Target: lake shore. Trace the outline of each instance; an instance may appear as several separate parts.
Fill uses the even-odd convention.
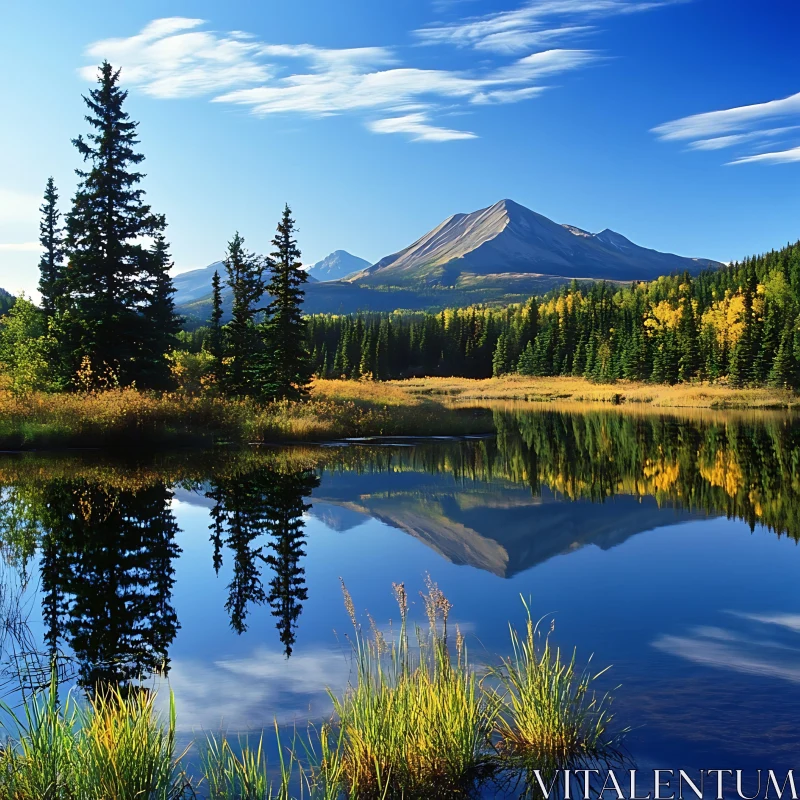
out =
[[[669,386],[624,382],[600,386],[580,378],[532,378],[509,376],[491,379],[429,378],[387,382],[322,380],[313,382],[309,401],[301,403],[282,402],[262,404],[254,401],[174,394],[157,395],[126,389],[87,394],[30,394],[22,396],[0,391],[0,449],[16,450],[82,447],[151,447],[208,445],[222,443],[318,442],[355,437],[473,435],[494,432],[490,408],[499,402],[550,404],[592,407],[601,404],[633,409],[791,409],[799,406],[800,398],[795,392],[764,388],[733,389],[722,385],[697,384]]]

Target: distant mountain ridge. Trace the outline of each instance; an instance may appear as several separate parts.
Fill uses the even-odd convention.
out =
[[[366,260],[355,256],[344,250],[336,250],[321,260],[312,265],[308,270],[309,275],[319,281],[330,281],[343,279],[366,268],[371,264]]]
[[[567,279],[602,279],[618,281],[651,280],[663,275],[686,270],[693,273],[723,265],[710,259],[689,258],[641,247],[608,228],[595,235],[572,225],[561,225],[511,200],[505,199],[475,212],[454,214],[403,250],[388,256],[347,280],[363,286],[388,287],[457,286],[471,280],[517,275],[555,276]]]
[[[559,224],[507,198],[478,211],[453,215],[411,245],[372,264],[339,249],[310,267],[304,305],[307,314],[328,313],[346,314],[361,311],[385,312],[399,309],[437,311],[447,307],[463,307],[474,304],[507,305],[550,290],[573,280],[648,281],[669,274],[686,271],[695,274],[706,268],[720,268],[723,264],[709,259],[690,258],[641,247],[609,228],[595,234],[571,225]],[[209,320],[211,279],[216,269],[224,276],[224,264],[220,260],[204,268],[175,276],[177,308],[193,326]],[[223,289],[223,304],[227,315],[230,305],[230,291]]]
[[[175,301],[178,306],[185,306],[204,299],[210,296],[213,273],[217,270],[223,279],[223,297],[227,297],[229,292],[224,286],[226,272],[223,260],[218,260],[205,267],[181,273],[172,278],[176,290]],[[307,269],[310,282],[338,280],[368,267],[370,263],[343,250],[336,250]]]
[[[173,284],[175,288],[175,303],[179,306],[186,305],[210,296],[213,275],[216,270],[224,280],[226,274],[224,263],[220,260],[212,263],[205,267],[181,273],[173,277]]]

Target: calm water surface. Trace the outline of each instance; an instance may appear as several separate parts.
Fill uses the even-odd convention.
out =
[[[619,725],[633,727],[626,743],[639,768],[797,768],[800,707],[800,422],[786,415],[697,415],[688,418],[604,411],[577,414],[551,410],[494,412],[498,436],[461,440],[382,442],[208,453],[175,453],[113,461],[98,454],[0,455],[0,535],[4,550],[2,612],[27,618],[27,626],[5,636],[2,657],[5,670],[22,655],[58,653],[72,680],[85,687],[103,679],[130,680],[154,670],[165,672],[176,697],[180,733],[187,738],[203,729],[248,732],[272,724],[321,719],[331,711],[326,688],[341,689],[348,680],[347,616],[341,603],[340,576],[360,609],[383,623],[397,617],[390,584],[403,581],[414,597],[428,572],[454,604],[453,616],[467,636],[472,660],[483,663],[509,651],[507,623],[525,624],[520,595],[530,599],[535,615],[555,620],[555,640],[599,666],[613,665],[604,686],[614,688]]]

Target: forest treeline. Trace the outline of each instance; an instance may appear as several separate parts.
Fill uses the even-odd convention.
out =
[[[800,373],[800,242],[716,271],[662,277],[655,281],[623,286],[602,282],[567,285],[540,298],[502,309],[481,307],[445,310],[437,314],[413,312],[386,314],[320,315],[309,318],[309,346],[318,377],[384,379],[438,375],[483,378],[511,373],[545,376],[570,375],[605,382],[621,379],[667,383],[726,379],[731,385],[766,384],[783,387],[798,387]]]

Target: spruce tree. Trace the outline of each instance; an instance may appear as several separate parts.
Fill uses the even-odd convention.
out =
[[[265,285],[263,273],[264,265],[262,260],[244,248],[244,238],[237,232],[229,243],[224,263],[228,276],[227,282],[232,292],[232,317],[226,327],[221,386],[225,392],[235,396],[246,396],[258,393],[259,361],[263,356],[263,349],[255,317],[259,311],[256,304],[264,293]]]
[[[370,325],[365,328],[363,339],[362,337],[360,371],[362,377],[368,377],[374,381],[376,378],[376,349],[377,343],[373,326]]]
[[[143,328],[144,340],[139,379],[144,385],[154,388],[163,389],[168,387],[170,382],[170,374],[166,355],[176,348],[178,335],[183,319],[176,314],[174,299],[175,290],[169,271],[173,264],[169,252],[169,247],[163,234],[160,230],[155,235],[153,244],[147,255],[148,270],[149,274],[147,300],[141,311],[147,324]]]
[[[508,359],[507,338],[505,333],[501,333],[497,341],[492,361],[492,373],[493,377],[498,377],[508,373]]]
[[[221,384],[222,378],[223,340],[222,317],[223,313],[222,304],[221,281],[219,272],[215,270],[212,280],[212,305],[210,321],[210,328],[208,342],[208,350],[213,358],[213,374],[216,384]]]
[[[87,356],[98,374],[113,372],[122,384],[138,383],[144,386],[152,373],[150,321],[142,311],[153,303],[152,261],[141,240],[155,236],[164,229],[164,218],[154,214],[144,200],[144,191],[138,186],[144,175],[134,169],[145,157],[135,151],[137,123],[132,121],[123,106],[128,93],[119,87],[119,72],[103,61],[98,76],[99,86],[83,98],[90,112],[85,118],[93,130],[86,137],[80,136],[72,141],[89,168],[76,170],[80,180],[66,224],[66,248],[69,259],[66,282],[69,329],[66,336],[74,370]]]
[[[536,374],[536,358],[532,342],[529,339],[518,360],[517,367],[517,372],[522,375],[528,376],[532,376]]]
[[[386,317],[380,323],[376,348],[376,379],[383,381],[389,379],[390,375],[390,355],[391,337],[392,333],[390,320]]]
[[[794,351],[794,340],[795,336],[791,324],[787,324],[783,331],[777,351],[768,378],[769,383],[773,386],[780,388],[795,388],[798,384],[798,366]]]
[[[57,208],[58,195],[53,179],[51,176],[47,182],[44,195],[44,201],[40,209],[42,217],[40,223],[40,243],[44,251],[40,259],[39,266],[40,272],[39,289],[42,299],[42,309],[48,318],[52,318],[55,314],[63,294],[63,258],[64,254],[62,230],[60,224],[61,215]]]
[[[262,381],[261,390],[266,397],[298,399],[306,395],[312,372],[311,358],[306,345],[306,323],[302,316],[303,285],[307,280],[307,272],[303,270],[295,236],[295,223],[287,203],[272,243],[275,249],[271,255],[271,265],[272,276],[267,288],[271,299],[266,311],[264,326],[265,349],[263,356]]]
[[[678,377],[680,381],[687,382],[696,377],[699,367],[699,345],[696,325],[691,307],[691,302],[687,300],[683,305],[678,330],[678,348],[679,352],[678,369]]]

